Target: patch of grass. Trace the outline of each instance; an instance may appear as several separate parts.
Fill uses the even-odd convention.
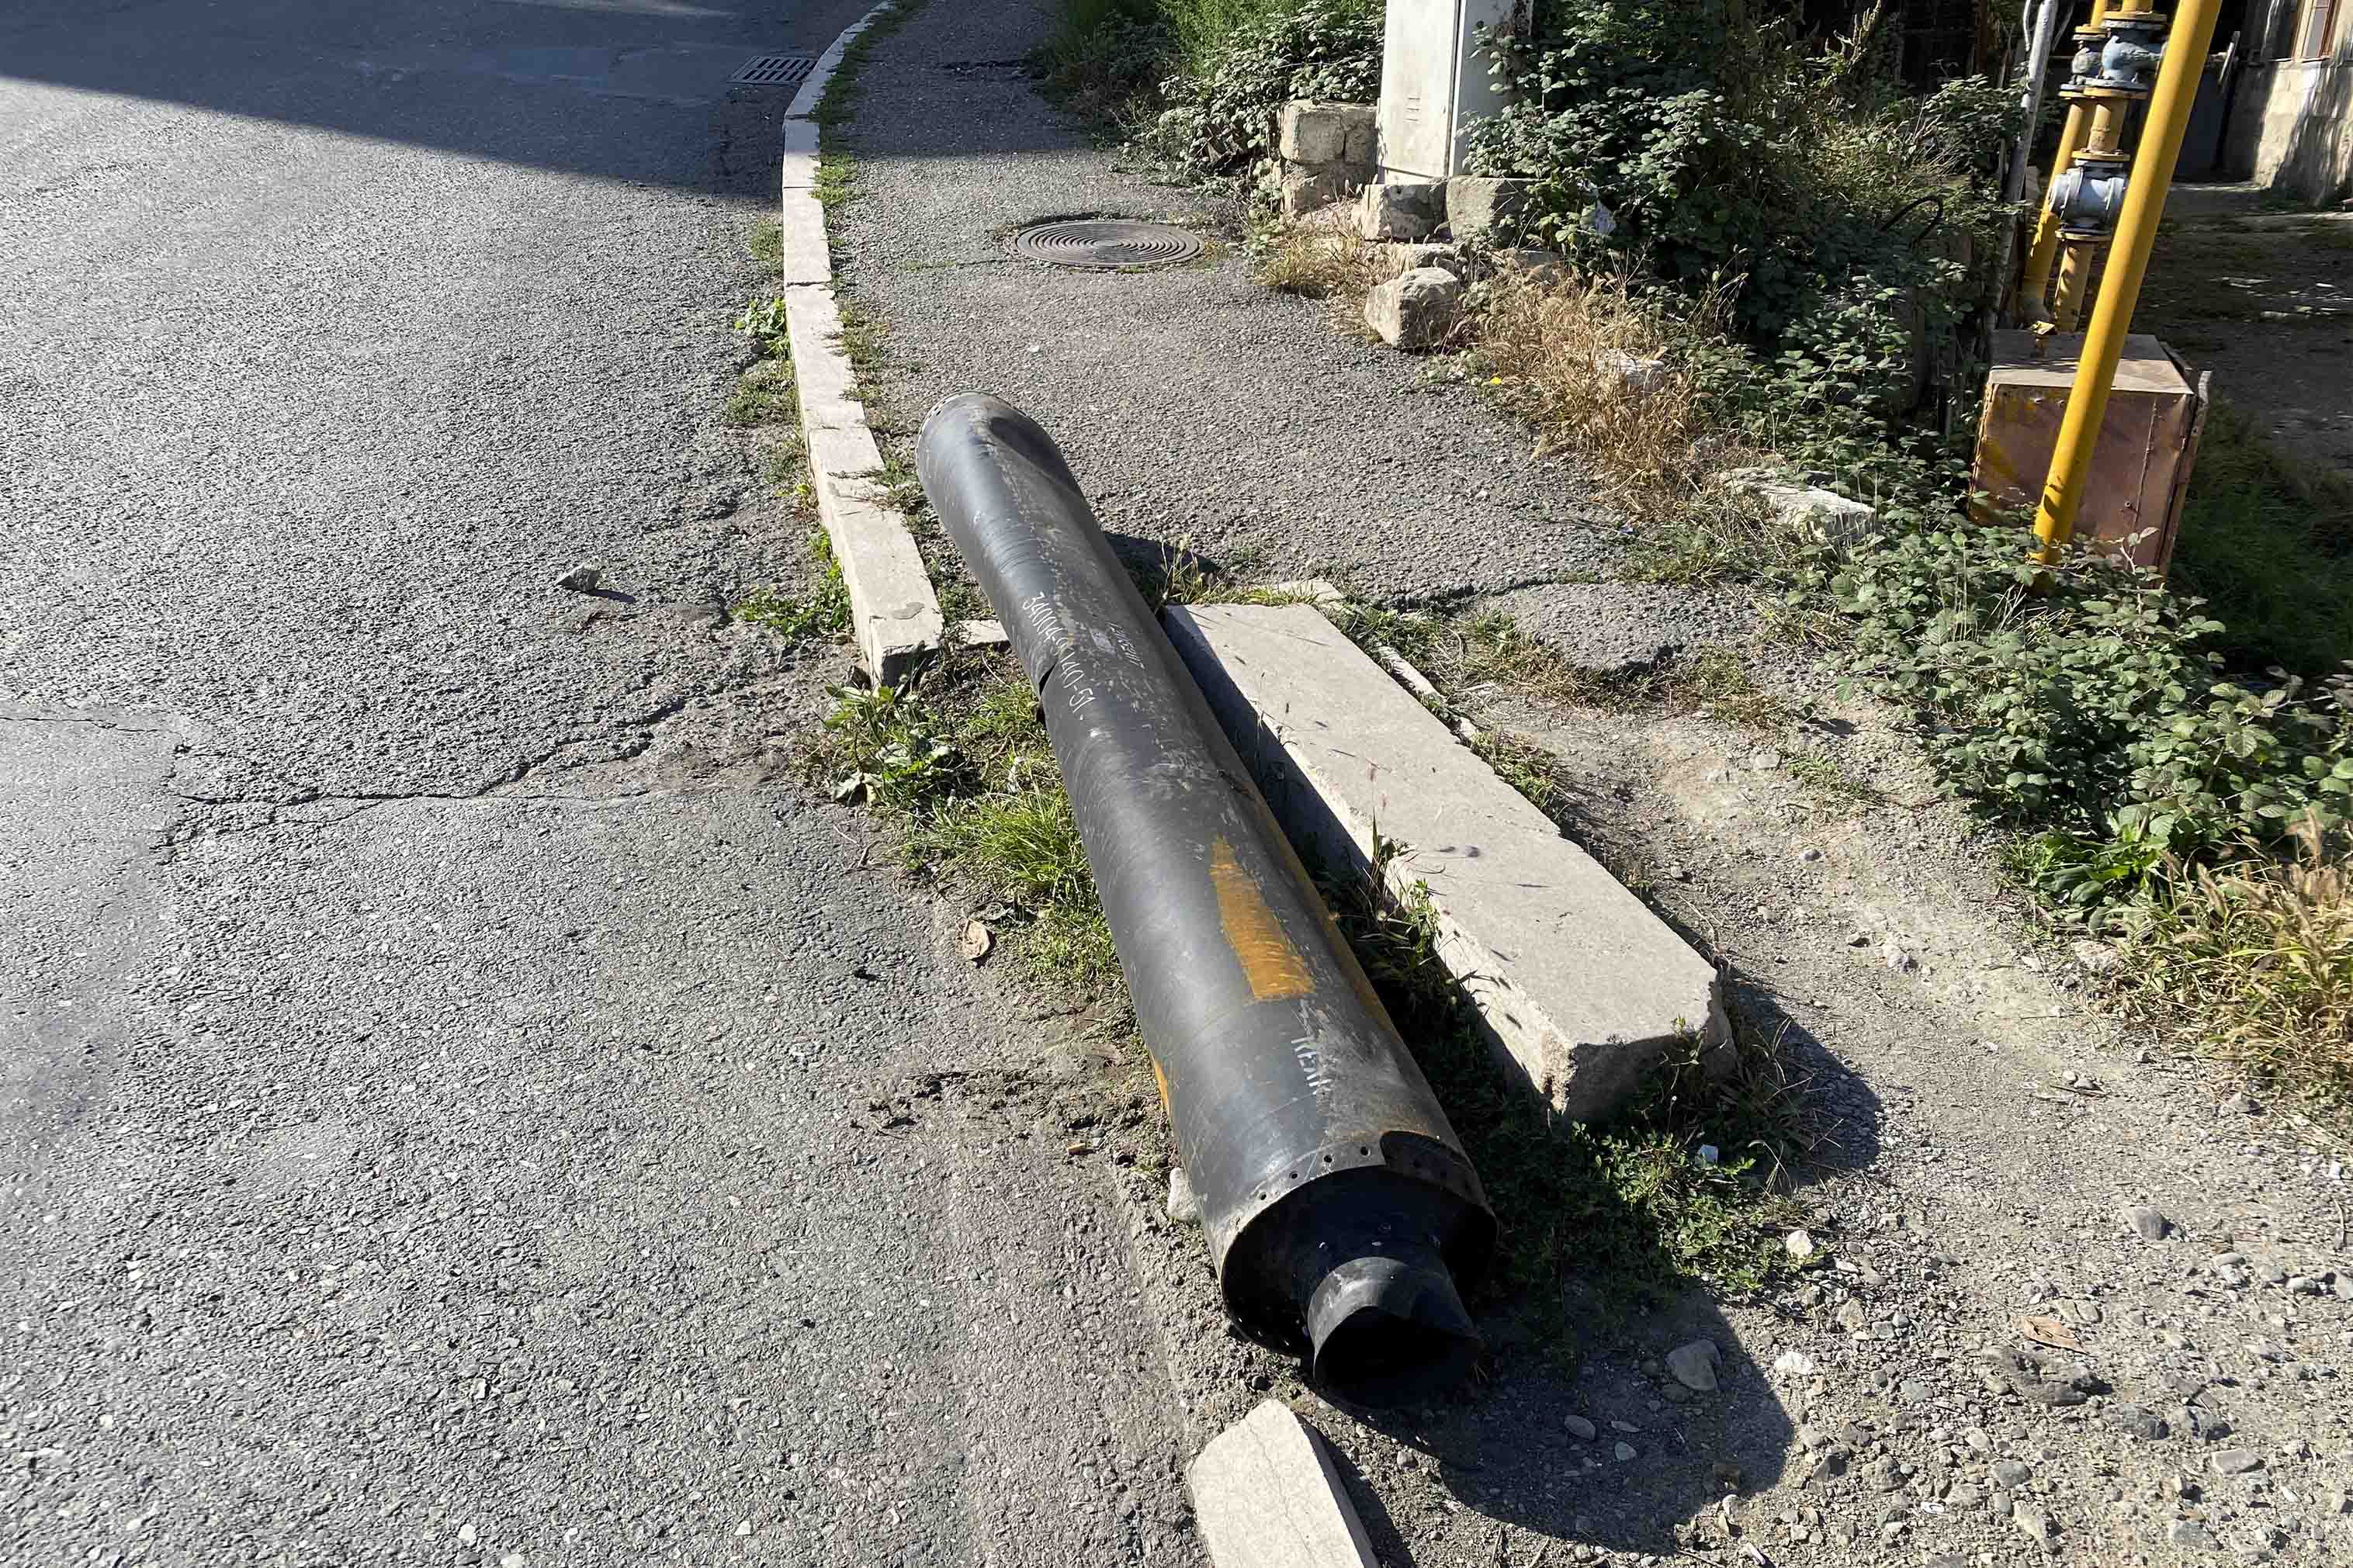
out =
[[[1884,805],[1885,795],[1869,783],[1853,777],[1836,760],[1822,753],[1799,751],[1788,756],[1787,766],[1792,777],[1813,795],[1825,800],[1862,805]]]
[[[2205,597],[2208,614],[2223,625],[2212,645],[2239,668],[2282,667],[2295,674],[2320,678],[2353,658],[2353,479],[2335,470],[2299,460],[2261,434],[2246,412],[2220,402],[2212,409],[2195,464],[2177,544],[2172,575],[2179,588]]]
[[[1381,247],[1366,242],[1350,228],[1274,223],[1253,235],[1251,248],[1258,282],[1270,289],[1330,304],[1335,323],[1353,331],[1363,331],[1361,310],[1364,295],[1393,271]]]
[[[746,237],[746,247],[755,263],[763,279],[772,279],[782,270],[782,239],[780,220],[768,216],[755,221]]]
[[[2344,842],[2308,820],[2296,833],[2297,856],[2285,861],[2254,848],[2218,867],[2178,869],[2128,919],[2118,973],[2128,977],[2126,996],[2140,1012],[2169,1025],[2211,1056],[2241,1064],[2275,1082],[2314,1094],[2339,1115],[2353,1102],[2353,868]]]
[[[1092,996],[1120,990],[1122,979],[1068,800],[1027,679],[1018,673],[994,681],[952,679],[968,668],[929,678],[938,700],[892,689],[837,689],[835,710],[808,764],[843,797],[862,797],[895,828],[901,859],[909,868],[951,880],[976,901],[1003,906],[993,922],[1025,969],[1060,989]]]
[[[839,636],[849,627],[849,602],[838,561],[834,559],[827,534],[820,528],[810,534],[807,549],[819,570],[818,585],[805,595],[787,595],[765,588],[733,605],[730,613],[736,618],[764,627],[790,644]]]
[[[1643,518],[1680,520],[1730,455],[1707,440],[1699,389],[1691,371],[1669,357],[1678,330],[1628,274],[1576,275],[1507,268],[1488,286],[1489,300],[1476,325],[1474,357],[1485,391],[1538,430],[1538,449],[1572,452],[1616,500]]]
[[[789,361],[763,359],[742,373],[721,414],[729,425],[744,427],[791,420],[796,413],[795,384]]]
[[[812,188],[813,196],[828,216],[837,208],[851,200],[854,195],[855,178],[853,163],[846,154],[829,153],[821,155]]]

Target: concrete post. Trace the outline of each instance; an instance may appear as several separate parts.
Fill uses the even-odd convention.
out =
[[[1441,181],[1462,170],[1468,125],[1504,106],[1478,43],[1480,30],[1510,30],[1525,1],[1504,0],[1387,0],[1382,82],[1378,118],[1378,156],[1384,182]]]

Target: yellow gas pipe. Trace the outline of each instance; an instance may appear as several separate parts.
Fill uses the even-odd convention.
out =
[[[2098,253],[2109,243],[2106,239],[2064,240],[2059,268],[2057,293],[2051,318],[2059,331],[2073,331],[2078,324],[2084,293]],[[2082,157],[2113,156],[2120,151],[2121,136],[2129,100],[2100,96],[2091,100],[2090,129],[2085,142],[2077,153]],[[2056,231],[2058,218],[2047,212]]]
[[[2050,565],[2072,536],[2114,380],[2216,24],[2220,0],[2182,0],[2168,38],[2116,227],[2109,265],[2096,299],[2034,524],[2037,561]]]
[[[2020,290],[2021,315],[2039,315],[2051,281],[2053,262],[2058,253],[2060,219],[2047,204],[2047,195],[2084,146],[2093,122],[2088,105],[2079,95],[2072,100],[2054,158],[2044,184],[2046,202],[2039,215]],[[2097,33],[2109,6],[2108,0],[2094,0],[2085,26],[2077,30],[2078,45],[2087,41],[2083,35]],[[2048,61],[2032,62],[2030,68],[2047,69]]]

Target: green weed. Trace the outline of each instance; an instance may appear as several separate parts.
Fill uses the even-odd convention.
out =
[[[761,590],[731,607],[733,617],[764,627],[791,644],[841,635],[849,626],[849,601],[838,562],[834,559],[827,534],[820,529],[811,534],[807,547],[819,570],[818,585],[803,596],[783,595],[772,590]]]

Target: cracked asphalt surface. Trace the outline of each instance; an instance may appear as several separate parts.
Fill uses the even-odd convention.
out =
[[[767,202],[783,94],[727,88],[751,53],[822,48],[863,0],[83,4],[17,0],[0,31],[0,1562],[16,1564],[1189,1563],[1179,1421],[1103,1164],[1065,1151],[1071,1063],[950,954],[936,921],[787,760],[834,671],[787,657],[723,606],[803,570],[801,531],[754,479],[756,453],[718,415],[738,361],[726,321],[756,286],[743,238]],[[566,595],[551,580],[580,561],[602,566],[607,593]]]

